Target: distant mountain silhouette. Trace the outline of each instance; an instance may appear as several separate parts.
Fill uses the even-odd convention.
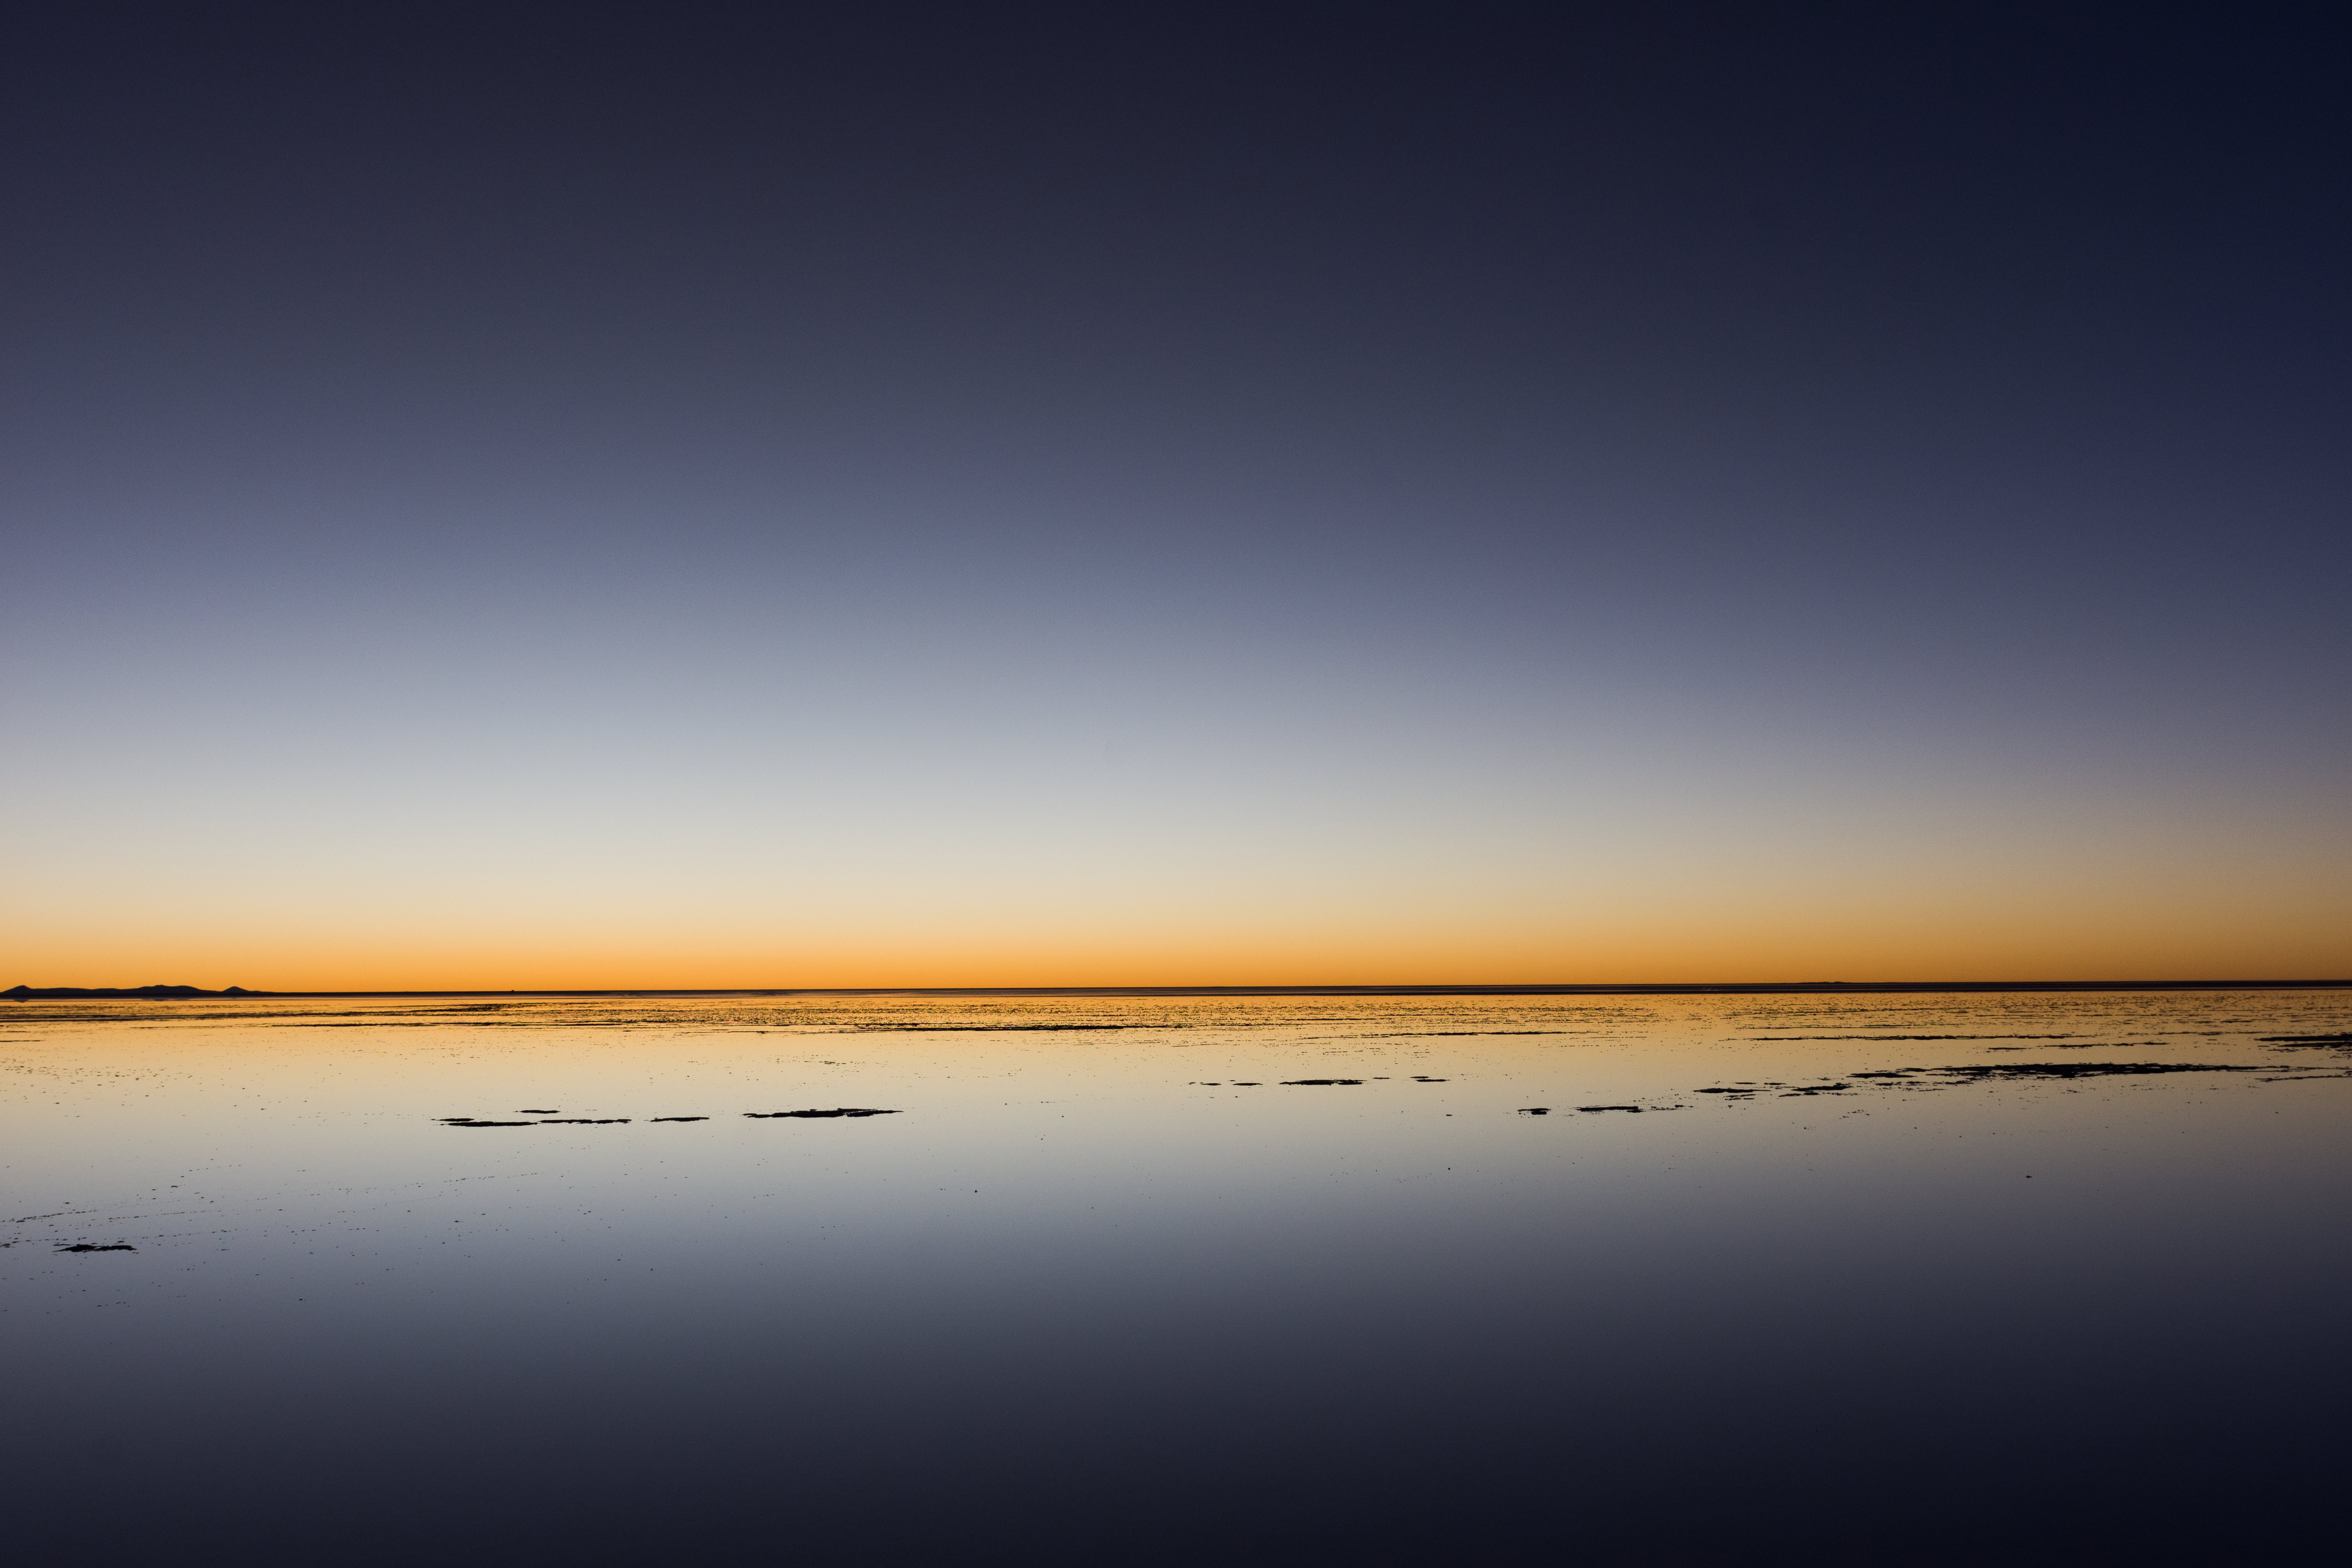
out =
[[[233,985],[220,991],[210,991],[190,985],[153,984],[133,988],[31,987],[21,984],[0,993],[0,997],[19,1001],[34,999],[116,998],[169,999],[215,996],[254,996],[270,994],[250,991]]]

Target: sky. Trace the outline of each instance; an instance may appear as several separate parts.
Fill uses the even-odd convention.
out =
[[[1,981],[324,989],[2279,978],[2352,975],[2351,118],[2318,10],[1969,6],[1219,7],[65,7],[17,19],[0,61]]]

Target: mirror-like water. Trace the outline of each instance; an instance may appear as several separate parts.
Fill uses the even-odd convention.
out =
[[[2352,1279],[2352,994],[2259,994],[1658,998],[693,998],[15,1004],[0,1014],[0,1285],[16,1538],[49,1557],[115,1558],[211,1540],[247,1552],[635,1553],[680,1546],[806,1550],[824,1559],[1013,1555],[1144,1560],[1799,1557],[2085,1559],[2291,1552],[2320,1523],[2346,1461]]]

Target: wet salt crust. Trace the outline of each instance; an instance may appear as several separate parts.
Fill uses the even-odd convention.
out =
[[[21,1002],[0,1016],[0,1331],[12,1415],[0,1433],[26,1561],[129,1558],[233,1539],[246,1558],[569,1555],[760,1549],[783,1533],[819,1561],[1006,1556],[1127,1561],[1987,1561],[2251,1560],[2304,1555],[2346,1471],[2352,1265],[2339,1238],[2352,1188],[2352,996],[2286,994],[1652,998],[635,998]]]

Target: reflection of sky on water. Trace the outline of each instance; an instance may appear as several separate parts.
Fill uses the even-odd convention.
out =
[[[922,1552],[1076,1552],[1115,1556],[1530,1552],[1983,1552],[2028,1530],[2049,1547],[2255,1543],[2296,1527],[2347,1447],[2338,1428],[2352,1274],[2334,1240],[2352,1183],[2342,1051],[2263,1042],[2352,1026],[2352,997],[2298,994],[1656,999],[816,1000],[19,1005],[0,1018],[8,1230],[0,1261],[13,1398],[5,1459],[57,1549],[132,1550],[212,1531],[294,1548],[333,1520],[340,1549],[632,1550],[670,1541]],[[2260,1070],[1974,1081],[1859,1076],[1934,1068],[2147,1063]],[[458,1128],[436,1119],[630,1118],[626,1124]],[[751,1120],[746,1111],[891,1108],[888,1118]],[[76,1242],[131,1244],[135,1253],[58,1254]]]

